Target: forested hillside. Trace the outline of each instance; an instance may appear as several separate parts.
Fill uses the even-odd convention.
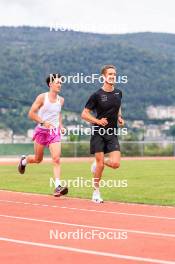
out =
[[[74,75],[78,72],[88,75],[95,73],[99,73],[101,67],[105,64],[115,64],[118,70],[118,74],[127,76],[128,80],[127,84],[118,84],[118,86],[123,92],[123,96],[124,114],[127,119],[135,119],[146,118],[145,109],[149,104],[158,105],[175,105],[175,35],[171,34],[157,33],[146,33],[115,35],[106,35],[68,31],[64,32],[58,31],[54,31],[50,32],[48,28],[16,27],[0,27],[0,117],[0,127],[10,127],[16,132],[21,132],[34,125],[27,120],[27,111],[30,104],[37,94],[47,90],[45,82],[45,77],[52,72],[61,72],[64,76]],[[65,108],[71,111],[81,112],[85,102],[90,94],[101,86],[97,82],[94,84],[82,84],[64,83],[62,90],[62,94],[65,98]]]

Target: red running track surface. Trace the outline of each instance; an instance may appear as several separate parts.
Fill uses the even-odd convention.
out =
[[[51,196],[4,191],[0,191],[0,263],[6,264],[39,263],[37,264],[56,263],[72,264],[76,263],[107,264],[158,263],[166,264],[175,263],[175,207],[168,207],[144,205],[107,202],[103,204],[94,204],[89,200],[61,197],[63,198],[55,198]],[[83,236],[78,239],[72,236],[79,232]],[[96,235],[92,238],[89,237],[94,231]],[[61,232],[65,237],[57,237]],[[115,239],[110,236],[106,236],[110,234],[115,235]],[[82,237],[86,234],[89,234],[88,238]],[[101,239],[97,236],[101,233]],[[104,235],[106,239],[102,239]]]

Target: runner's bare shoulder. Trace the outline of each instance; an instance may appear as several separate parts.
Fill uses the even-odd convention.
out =
[[[65,105],[64,104],[64,99],[61,95],[60,98],[61,106]]]
[[[35,100],[36,103],[41,105],[41,107],[44,103],[45,93],[42,93],[38,95]]]

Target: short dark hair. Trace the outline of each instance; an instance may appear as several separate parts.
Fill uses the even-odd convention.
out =
[[[112,65],[108,64],[110,65],[106,65],[102,67],[101,71],[101,75],[105,74],[107,69],[113,68],[112,69],[116,70],[116,67],[115,66],[111,64]]]
[[[50,75],[46,78],[46,82],[49,87],[49,85],[50,83],[54,81],[54,79],[59,78],[61,78],[61,74],[59,73],[53,73],[49,74]]]

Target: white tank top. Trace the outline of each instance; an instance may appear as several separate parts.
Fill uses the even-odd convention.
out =
[[[38,116],[42,119],[43,123],[44,121],[48,121],[50,123],[55,127],[53,128],[58,128],[59,126],[59,120],[61,109],[61,101],[59,95],[57,97],[57,101],[55,103],[51,103],[49,100],[48,92],[46,92],[44,98],[44,102],[43,106],[39,109],[38,114]],[[44,127],[39,124],[40,129],[41,128],[46,128]]]

